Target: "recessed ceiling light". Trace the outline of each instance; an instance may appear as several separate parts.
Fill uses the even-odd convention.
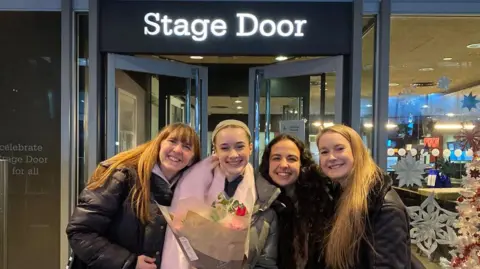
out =
[[[433,68],[427,67],[429,68],[420,68],[419,71],[425,72],[429,71],[433,71],[435,69]]]
[[[456,115],[453,113],[447,113],[446,116],[450,117],[454,117]]]
[[[389,86],[392,87],[399,86],[399,84],[397,83],[389,83]]]
[[[191,60],[192,59],[200,60],[203,59],[203,56],[190,56]]]
[[[448,57],[443,58],[444,61],[449,61],[453,59],[454,58]]]
[[[421,107],[425,108],[429,108],[429,106],[428,105],[424,105]]]
[[[274,59],[277,61],[284,61],[288,59],[288,57],[284,56],[278,56]]]
[[[235,100],[234,102],[238,104],[243,102],[240,100]]]
[[[467,45],[467,48],[474,49],[479,49],[480,47],[480,43],[473,43],[475,44],[471,44]]]
[[[237,109],[242,109],[244,107],[241,106],[237,106]]]

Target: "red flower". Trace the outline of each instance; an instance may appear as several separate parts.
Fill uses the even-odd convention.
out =
[[[235,215],[238,216],[245,216],[247,212],[247,210],[245,206],[244,205],[240,205],[236,208]]]

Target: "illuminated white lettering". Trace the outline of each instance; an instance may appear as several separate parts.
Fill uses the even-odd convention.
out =
[[[156,35],[160,33],[161,29],[159,24],[151,20],[152,16],[157,22],[160,20],[160,14],[158,13],[147,13],[144,18],[145,23],[153,27],[153,30],[150,30],[149,27],[145,26],[144,29],[144,34],[147,35]]]
[[[245,13],[237,13],[236,15],[239,20],[238,25],[240,26],[236,35],[239,36],[251,36],[255,34],[258,30],[258,21],[257,17],[251,14]],[[245,19],[250,19],[253,27],[252,28],[249,32],[245,32]]]
[[[174,23],[174,35],[177,36],[190,36],[189,27],[189,22],[185,19],[177,19]]]
[[[211,20],[203,19],[196,19],[192,22],[191,26],[191,30],[193,34],[192,39],[196,41],[203,41],[207,38],[208,32],[208,25],[210,21]],[[200,26],[200,30],[199,28],[198,26]]]
[[[214,19],[198,18],[190,21],[185,18],[173,18],[168,15],[150,12],[144,15],[144,35],[151,36],[161,35],[165,36],[184,37],[190,37],[193,41],[200,42],[206,41],[210,35],[216,37],[221,37],[227,35],[228,31],[228,27],[226,21],[218,18]],[[299,19],[290,20],[284,19],[277,21],[270,19],[259,19],[256,15],[249,13],[236,13],[238,25],[236,36],[243,37],[248,37],[257,35],[265,37],[272,37],[276,36],[287,37],[304,37],[304,27],[307,23],[307,20]]]
[[[145,15],[144,19],[146,26],[144,26],[144,35],[157,35],[161,34],[165,36],[169,36],[184,37],[191,36],[192,40],[199,42],[206,41],[210,33],[218,38],[227,34],[227,25],[225,21],[221,19],[215,19],[212,21],[208,19],[194,19],[191,23],[186,19],[182,18],[174,19],[166,15],[161,16],[161,13],[154,13],[150,12]]]
[[[265,37],[271,37],[277,35],[284,37],[289,37],[291,36],[300,37],[304,36],[303,27],[308,22],[305,20],[290,20],[284,19],[279,21],[278,23],[271,19],[267,19],[259,20],[254,14],[246,13],[237,13],[236,16],[238,19],[238,29],[235,36],[245,37],[252,36],[258,34]]]
[[[275,35],[276,31],[276,25],[274,21],[267,19],[265,20],[263,20],[260,24],[259,30],[261,35],[263,36],[270,37]]]
[[[174,21],[171,19],[166,15],[164,15],[161,20],[162,25],[164,34],[167,36],[168,36],[172,35],[173,31],[172,29],[169,29],[169,24],[170,24]]]
[[[296,31],[294,35],[295,36],[299,37],[303,37],[304,35],[303,31],[302,29],[303,25],[307,24],[307,21],[305,20],[295,20],[294,22],[296,26]]]
[[[219,37],[225,35],[227,32],[227,26],[226,22],[220,19],[215,19],[217,20],[213,20],[211,26],[211,31],[213,35]]]
[[[277,31],[280,36],[285,37],[291,36],[294,31],[294,24],[289,20],[281,20],[277,25]],[[284,31],[285,29],[283,28],[286,28],[286,31]]]

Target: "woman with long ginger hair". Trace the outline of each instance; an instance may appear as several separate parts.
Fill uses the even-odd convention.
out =
[[[71,268],[108,269],[112,268],[133,269],[155,269],[160,267],[166,225],[166,221],[157,211],[156,203],[169,206],[171,202],[175,185],[184,170],[199,160],[200,156],[200,148],[198,136],[192,128],[184,124],[177,123],[165,127],[154,139],[133,149],[118,154],[103,162],[98,166],[86,187],[80,195],[78,204],[67,227],[67,233],[74,255],[74,264]]]
[[[339,184],[333,198],[337,203],[330,230],[327,236],[324,248],[324,258],[327,268],[337,269],[384,268],[399,269],[411,268],[411,256],[409,230],[409,221],[405,206],[398,195],[392,187],[392,180],[377,166],[364,145],[362,140],[355,130],[343,125],[335,125],[320,131],[317,137],[317,145],[319,149],[321,171],[333,181]]]

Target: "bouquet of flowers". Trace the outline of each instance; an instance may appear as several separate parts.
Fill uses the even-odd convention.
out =
[[[168,212],[165,207],[159,206],[173,232],[183,252],[193,267],[197,269],[212,269],[216,268],[229,269],[238,269],[242,268],[244,259],[249,231],[251,217],[251,213],[244,204],[233,198],[227,198],[224,193],[220,193],[215,201],[210,206],[204,203],[197,198],[191,197],[180,200],[179,207],[173,212]]]

